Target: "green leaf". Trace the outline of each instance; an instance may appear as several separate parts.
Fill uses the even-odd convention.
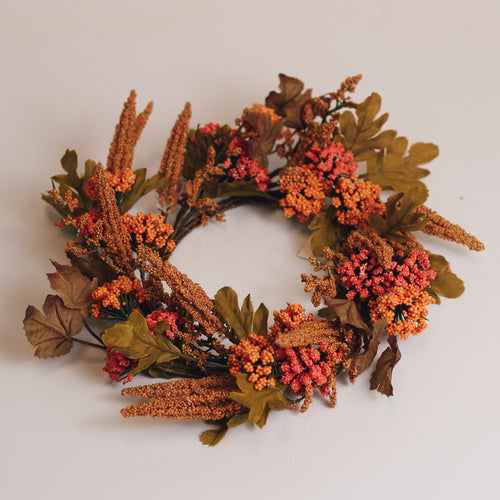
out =
[[[414,143],[408,151],[408,140],[404,137],[397,137],[397,132],[393,130],[380,131],[388,118],[387,112],[376,119],[381,107],[381,96],[373,92],[366,100],[356,107],[356,118],[351,111],[345,111],[339,118],[340,133],[335,139],[343,144],[345,148],[352,151],[354,155],[354,162],[367,161],[367,172],[359,177],[379,185],[384,189],[392,189],[396,191],[404,191],[413,186],[425,186],[419,179],[428,175],[429,171],[420,167],[434,159],[440,151],[436,145],[428,143]]]
[[[267,336],[268,328],[268,320],[269,312],[266,306],[262,302],[257,309],[254,315],[253,320],[253,332],[261,336]]]
[[[243,319],[244,325],[243,325],[246,332],[252,332],[253,318],[253,305],[251,299],[250,294],[248,294],[243,301],[241,308],[241,314]]]
[[[267,387],[259,391],[255,390],[252,383],[247,380],[247,374],[242,373],[238,373],[236,377],[238,386],[241,392],[231,392],[230,396],[234,401],[238,402],[249,409],[248,419],[251,425],[257,424],[260,428],[264,426],[271,408],[289,409],[290,407],[284,395],[287,386],[277,383],[276,387]]]
[[[313,231],[310,241],[311,250],[316,257],[323,257],[324,248],[328,247],[334,250],[338,250],[341,244],[346,239],[346,228],[337,222],[333,217],[334,208],[330,206],[327,210],[315,216],[309,224],[308,228]]]
[[[199,130],[191,130],[186,145],[183,167],[183,176],[186,180],[190,180],[194,179],[196,172],[202,168],[206,163],[207,154],[210,143],[210,138],[204,136]]]
[[[26,310],[24,321],[24,329],[28,340],[35,348],[34,355],[41,358],[47,358],[60,356],[69,352],[74,344],[72,337],[78,334],[81,330],[83,326],[83,317],[80,311],[75,309],[70,309],[65,306],[61,298],[55,295],[48,295],[42,308],[43,314],[37,309],[30,305]]]
[[[216,429],[207,430],[201,434],[200,441],[205,445],[214,446],[220,442],[228,432],[228,426],[224,425]]]
[[[416,231],[425,226],[428,221],[424,213],[417,211],[418,207],[422,206],[428,196],[428,190],[423,186],[413,186],[404,193],[398,193],[391,196],[386,203],[386,215],[383,217],[377,214],[369,214],[369,224],[380,236],[394,241],[401,242],[407,241],[406,237],[400,234],[401,232]]]
[[[78,161],[76,152],[73,150],[66,150],[65,154],[61,159],[61,164],[63,169],[68,173],[67,182],[68,185],[78,191],[80,187],[80,178],[77,173]]]
[[[141,197],[145,196],[146,194],[155,189],[165,184],[165,176],[161,174],[157,174],[146,180],[146,168],[134,170],[136,178],[133,188],[125,199],[120,205],[120,212],[125,213],[129,211]]]
[[[216,311],[233,330],[237,337],[240,339],[247,337],[251,332],[252,317],[248,318],[240,309],[238,305],[238,298],[236,292],[230,287],[227,286],[220,289],[216,294],[214,298]],[[246,310],[247,316],[248,314],[249,307],[247,303]],[[246,299],[250,300],[249,295]]]
[[[171,361],[178,358],[182,355],[181,351],[164,335],[155,336],[150,331],[143,316],[139,312],[135,311],[129,315],[127,321],[118,324],[106,330],[103,334],[102,338],[105,344],[110,347],[114,347],[116,351],[120,352],[131,359],[139,359],[138,366],[131,373],[134,375],[148,368],[152,365]]]
[[[438,295],[448,298],[457,298],[462,295],[465,290],[464,282],[451,271],[448,261],[443,256],[435,254],[429,254],[430,268],[436,272],[436,278],[430,281],[430,286],[425,290],[435,299],[437,303],[441,303]]]

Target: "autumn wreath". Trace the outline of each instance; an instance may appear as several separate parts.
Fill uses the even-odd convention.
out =
[[[455,298],[463,292],[463,282],[452,273],[446,258],[426,251],[415,237],[419,231],[481,250],[482,243],[423,204],[429,194],[421,179],[430,172],[420,166],[437,157],[438,149],[434,144],[416,143],[408,148],[408,140],[393,130],[383,130],[388,114],[379,115],[382,98],[374,93],[357,105],[350,98],[361,76],[347,78],[337,91],[314,98],[298,79],[280,75],[280,92],[272,91],[262,103],[245,109],[233,126],[211,123],[190,130],[191,105],[187,103],[173,127],[158,172],[148,179],[145,169],[132,170],[134,149],[153,107],[151,103],[137,115],[133,90],[126,101],[109,150],[106,167],[88,159],[82,173],[78,173],[76,152],[67,150],[61,161],[65,173],[52,177],[53,189],[41,197],[63,215],[57,226],[71,230],[74,236],[65,249],[71,265],[54,264],[56,271],[47,275],[55,295],[48,295],[41,311],[29,305],[23,324],[36,356],[46,358],[64,355],[77,343],[103,350],[104,369],[114,381],[128,382],[140,373],[174,380],[124,389],[122,394],[143,396],[149,400],[122,409],[122,415],[198,419],[214,423],[216,427],[201,434],[202,443],[215,445],[230,428],[246,422],[263,427],[272,408],[307,411],[316,389],[333,407],[336,402],[335,376],[345,370],[352,382],[375,361],[380,343],[387,337],[388,346],[377,359],[369,387],[392,396],[391,373],[400,356],[396,338],[419,334],[426,327],[427,305],[440,302],[440,296]],[[226,210],[245,204],[263,204],[282,210],[285,216],[297,219],[311,230],[310,244],[314,274],[301,276],[316,308],[325,303],[315,316],[296,303],[274,312],[272,324],[268,327],[268,310],[262,303],[255,309],[249,295],[240,303],[231,287],[224,287],[212,298],[168,261],[173,250],[189,232],[213,218],[222,221]],[[152,190],[158,191],[159,213],[130,212],[138,200]],[[275,155],[282,166],[271,171],[267,168],[270,155]],[[382,190],[395,191],[384,203],[380,196]],[[366,173],[358,173],[358,162],[366,162]]]

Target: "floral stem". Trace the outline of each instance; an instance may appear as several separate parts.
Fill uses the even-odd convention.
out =
[[[104,345],[104,343],[99,335],[95,332],[93,330],[85,319],[83,321],[84,325],[88,331],[100,344]]]

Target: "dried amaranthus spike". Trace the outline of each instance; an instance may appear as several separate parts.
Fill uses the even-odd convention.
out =
[[[424,233],[461,244],[468,247],[470,250],[479,251],[484,250],[484,244],[474,236],[468,233],[458,225],[452,223],[438,214],[436,212],[425,206],[419,207],[419,211],[424,213],[427,217],[429,221],[422,229]]]
[[[134,259],[129,235],[126,229],[118,208],[116,201],[115,193],[108,180],[100,163],[96,169],[96,190],[97,200],[101,218],[96,225],[100,223],[105,250],[107,255],[111,261],[108,260],[108,264],[115,270],[129,276],[133,275],[134,265]]]
[[[189,128],[189,121],[191,117],[191,104],[187,102],[182,112],[178,117],[169,137],[159,170],[159,174],[164,174],[166,183],[165,185],[157,189],[160,202],[168,204],[169,209],[174,209],[178,202],[179,194],[181,187],[180,180],[184,159],[184,151],[187,139]]]
[[[136,92],[132,90],[125,104],[118,123],[116,127],[114,137],[110,147],[107,164],[107,168],[109,172],[114,174],[120,170],[132,168],[134,150],[153,107],[153,103],[149,102],[147,106],[143,112],[137,116],[135,104]]]
[[[206,336],[211,338],[215,333],[220,333],[225,335],[231,337],[228,329],[215,310],[214,303],[200,286],[196,284],[186,275],[182,273],[173,265],[167,260],[163,260],[158,253],[142,245],[138,249],[139,264],[142,270],[151,274],[152,277],[165,282],[170,288],[172,292],[172,299],[178,303],[184,312],[187,320]]]
[[[155,400],[136,404],[124,408],[121,412],[124,417],[148,416],[170,418],[196,419],[200,418],[214,421],[230,417],[241,411],[242,406],[230,398],[230,393],[238,390],[235,380],[232,376],[211,376],[200,379],[186,379],[131,388],[122,390],[122,395],[137,395]]]

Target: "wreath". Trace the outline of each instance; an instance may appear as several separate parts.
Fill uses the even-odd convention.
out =
[[[397,341],[425,330],[429,304],[460,296],[465,288],[444,257],[426,251],[416,237],[420,232],[462,244],[475,251],[485,248],[478,240],[425,205],[429,193],[421,179],[430,173],[423,166],[439,155],[437,145],[417,142],[408,148],[408,140],[393,130],[383,129],[389,114],[380,114],[381,98],[375,92],[358,105],[350,98],[361,76],[347,78],[337,91],[314,97],[299,79],[280,74],[279,92],[271,91],[263,103],[245,109],[233,126],[212,123],[189,129],[191,106],[187,103],[172,129],[157,173],[149,178],[145,168],[133,170],[134,149],[152,110],[152,102],[137,115],[134,90],[125,103],[109,151],[106,167],[89,159],[79,173],[76,151],[67,150],[61,160],[64,173],[52,177],[52,189],[41,197],[63,216],[55,225],[73,233],[66,250],[71,266],[52,262],[56,270],[47,276],[56,295],[48,295],[41,310],[28,306],[23,325],[36,357],[49,358],[64,355],[77,343],[103,350],[104,369],[113,381],[129,382],[139,373],[172,380],[122,389],[125,395],[142,396],[145,400],[122,409],[122,415],[204,420],[216,426],[204,432],[200,441],[211,446],[219,442],[229,429],[244,423],[264,427],[271,409],[308,409],[317,392],[336,405],[336,376],[345,371],[351,381],[374,364],[369,386],[387,396],[394,394],[390,376],[401,356]],[[302,305],[293,303],[273,314],[272,323],[264,303],[255,308],[249,294],[240,302],[235,291],[227,285],[210,298],[201,287],[176,268],[168,259],[181,240],[197,226],[205,226],[211,218],[223,222],[225,211],[246,204],[262,204],[281,210],[286,217],[295,218],[310,230],[312,274],[300,276],[318,313],[307,315]],[[159,213],[131,212],[137,201],[152,190],[158,191]],[[377,358],[380,343],[386,339],[388,346]],[[269,170],[269,159],[273,156],[279,167]],[[382,189],[395,192],[383,202]],[[366,171],[359,174],[358,163],[365,162]]]

